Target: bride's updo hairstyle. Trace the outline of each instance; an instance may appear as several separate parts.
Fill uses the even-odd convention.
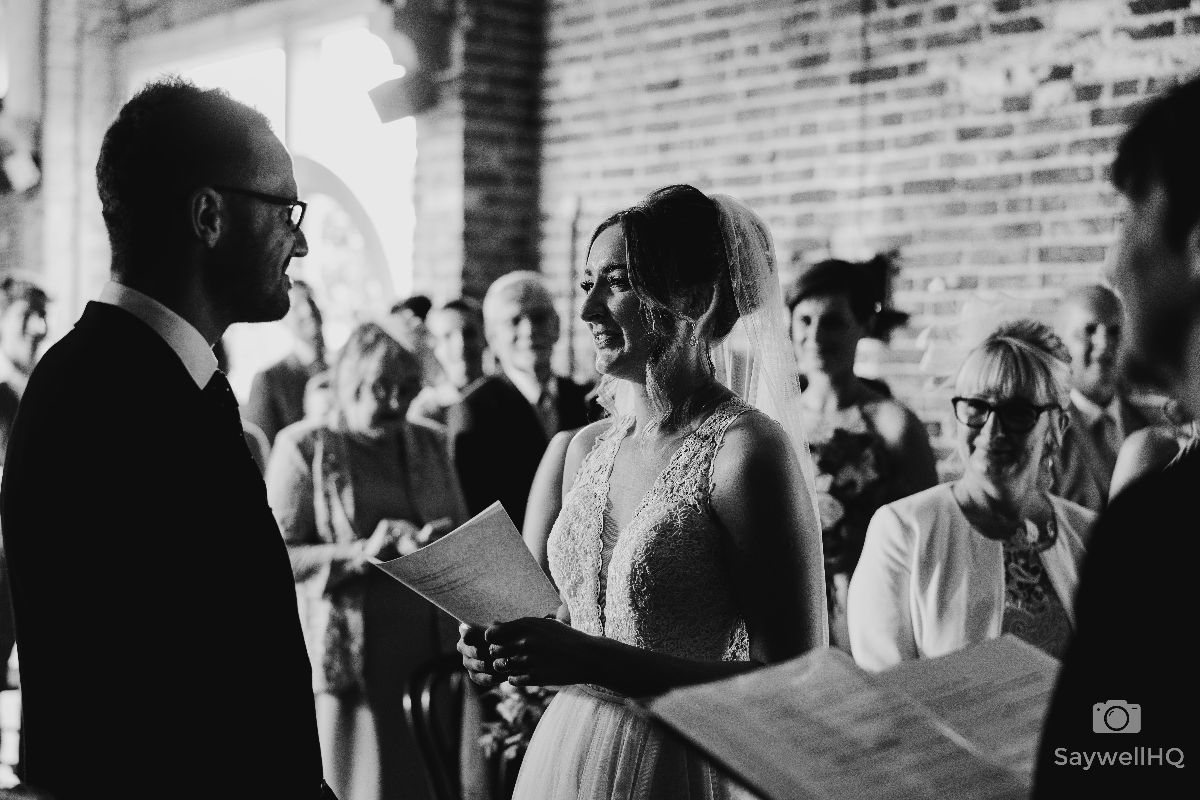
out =
[[[627,270],[632,289],[638,298],[652,341],[645,385],[656,414],[658,427],[672,430],[690,418],[694,403],[688,401],[674,407],[666,391],[689,348],[701,348],[711,368],[708,349],[728,335],[739,317],[730,278],[729,257],[722,231],[721,212],[714,200],[689,185],[673,185],[654,191],[637,204],[605,219],[593,233],[587,252],[601,232],[619,225],[626,244]],[[600,389],[600,402],[616,414],[613,381],[605,376]],[[704,336],[700,336],[701,321],[706,322]]]

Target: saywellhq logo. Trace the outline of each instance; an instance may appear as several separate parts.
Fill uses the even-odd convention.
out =
[[[1092,714],[1092,729],[1094,733],[1137,733],[1141,731],[1141,706],[1129,703],[1122,700],[1111,700],[1094,704]]]
[[[1185,755],[1183,749],[1176,747],[1163,747],[1133,746],[1122,750],[1082,751],[1059,747],[1054,749],[1054,765],[1077,767],[1087,771],[1095,767],[1156,767],[1169,766],[1179,769],[1185,768]],[[1136,734],[1142,731],[1142,706],[1122,700],[1108,700],[1093,704],[1091,711],[1091,722],[1092,732],[1098,734]]]

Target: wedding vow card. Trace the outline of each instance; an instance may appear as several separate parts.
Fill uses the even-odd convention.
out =
[[[530,553],[510,517],[498,501],[452,532],[411,554],[374,565],[459,620],[477,626],[529,616],[540,617],[556,612],[561,602],[557,590]]]
[[[876,675],[864,671],[843,651],[828,647],[784,663],[725,680],[670,692],[648,704],[649,713],[672,727],[768,799],[867,798],[882,800],[1015,800],[1028,797],[1035,751],[1059,662],[1009,635],[943,657],[906,663]]]

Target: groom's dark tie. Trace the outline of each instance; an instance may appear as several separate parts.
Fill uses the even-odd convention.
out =
[[[231,430],[236,430],[240,438],[242,434],[242,425],[238,408],[238,403],[226,376],[220,370],[216,370],[203,391],[204,397],[223,419],[223,424],[227,424]]]

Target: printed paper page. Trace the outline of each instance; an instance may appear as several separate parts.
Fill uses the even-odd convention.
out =
[[[826,648],[797,659],[726,680],[671,692],[649,703],[649,711],[686,736],[768,798],[776,800],[805,800],[820,798],[872,798],[876,800],[1014,800],[1027,796],[1028,786],[1015,775],[989,762],[969,743],[939,721],[928,709],[901,693],[879,686],[842,651]]]
[[[1051,656],[1011,635],[1004,636],[936,659],[905,662],[875,676],[879,684],[906,694],[924,705],[949,725],[978,745],[981,750],[1000,764],[1031,780],[1041,730],[1051,697],[1060,663]]]
[[[554,613],[560,605],[560,598],[552,583],[530,553],[511,519],[500,503],[496,502],[454,531],[413,553],[376,566],[459,620],[480,626],[527,616],[539,617]]]

